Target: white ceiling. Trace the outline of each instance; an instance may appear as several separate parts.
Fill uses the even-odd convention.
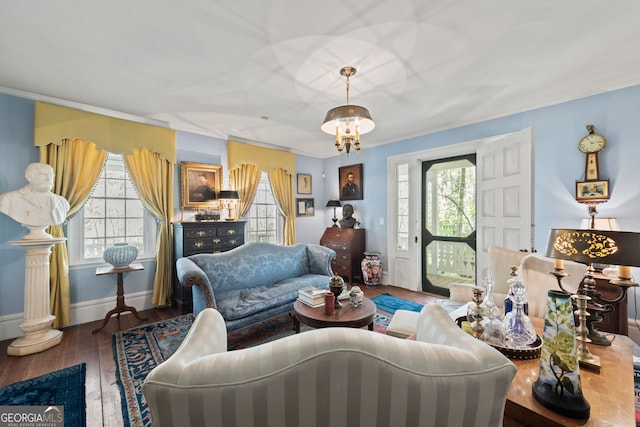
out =
[[[361,138],[365,148],[624,87],[640,84],[640,1],[636,0],[429,0],[323,0],[203,0],[18,1],[0,0],[0,91],[12,94],[31,94],[79,103],[167,122],[172,128],[224,138],[231,136],[290,148],[295,152],[322,158],[336,155],[332,137],[319,129],[327,109],[346,103],[345,81],[338,70],[345,65],[355,66],[359,72],[351,78],[350,102],[367,107],[376,123],[375,129]]]

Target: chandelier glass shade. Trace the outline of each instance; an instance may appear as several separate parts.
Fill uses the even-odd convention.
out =
[[[340,154],[344,149],[348,155],[352,147],[356,151],[360,151],[360,136],[369,132],[374,129],[375,124],[369,112],[365,107],[349,104],[349,78],[356,73],[355,67],[345,67],[340,70],[340,74],[346,77],[346,84],[347,100],[346,104],[330,109],[327,113],[320,129],[328,134],[335,135],[335,145]]]

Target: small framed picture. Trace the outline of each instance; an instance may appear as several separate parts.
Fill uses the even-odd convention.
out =
[[[590,181],[576,182],[576,200],[579,202],[603,202],[609,200],[610,197],[609,192],[609,180],[600,180],[596,181]]]
[[[312,194],[312,174],[303,174],[299,173],[301,174],[297,174],[297,194]]]
[[[356,164],[339,168],[339,187],[340,200],[363,200],[363,190],[364,186],[363,179],[363,164]]]
[[[314,216],[315,212],[314,205],[314,198],[297,198],[296,201],[297,201],[296,216]]]
[[[182,209],[214,209],[219,207],[219,202],[216,197],[221,188],[222,172],[222,166],[190,162],[181,162],[181,201]]]

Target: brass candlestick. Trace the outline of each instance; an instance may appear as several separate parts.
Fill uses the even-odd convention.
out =
[[[599,373],[601,365],[599,357],[591,354],[587,345],[591,340],[588,336],[589,330],[587,326],[587,317],[589,314],[587,311],[587,303],[591,298],[588,296],[580,294],[576,294],[571,296],[578,308],[574,313],[578,316],[580,322],[577,331],[579,335],[575,338],[580,341],[580,344],[577,351],[577,355],[580,365],[581,366],[587,369],[591,369]]]
[[[559,288],[564,292],[571,295],[573,304],[576,309],[573,313],[578,316],[579,324],[576,331],[577,333],[576,339],[581,342],[577,352],[578,361],[583,368],[593,370],[600,373],[600,358],[590,353],[587,344],[593,341],[588,337],[589,331],[587,323],[587,318],[590,314],[587,310],[587,304],[592,298],[581,293],[574,294],[566,290],[562,285],[562,279],[568,275],[563,268],[556,268],[550,274],[554,275],[557,280]]]

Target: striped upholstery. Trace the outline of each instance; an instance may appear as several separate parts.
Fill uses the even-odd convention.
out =
[[[443,309],[435,304],[429,304],[421,311],[416,341],[400,339],[362,329],[330,328],[309,331],[247,349],[225,352],[226,334],[223,318],[213,309],[206,309],[198,315],[184,342],[172,356],[149,374],[143,386],[143,392],[151,411],[154,427],[177,426],[252,426],[269,427],[302,426],[361,427],[380,426],[501,426],[507,391],[516,370],[515,366],[500,353],[457,328]]]

